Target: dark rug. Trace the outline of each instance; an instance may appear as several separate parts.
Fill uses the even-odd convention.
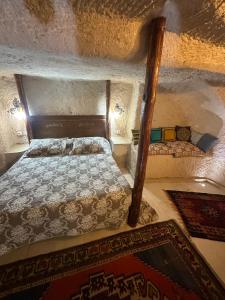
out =
[[[127,299],[159,299],[164,300],[183,299],[187,300],[208,299],[219,300],[224,299],[225,291],[221,284],[175,222],[171,220],[165,222],[153,224],[134,230],[122,233],[103,239],[86,244],[24,260],[0,267],[0,294],[4,299],[29,300],[85,300],[92,299],[99,300],[108,299],[112,300]]]
[[[221,241],[225,241],[225,195],[214,194],[200,193],[177,191],[173,191],[167,190],[167,192],[170,196],[177,207],[184,221],[191,236],[196,237],[208,239]]]

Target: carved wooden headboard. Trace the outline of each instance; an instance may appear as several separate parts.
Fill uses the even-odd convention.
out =
[[[29,116],[29,120],[32,138],[55,138],[70,137],[68,138],[77,137],[84,137],[91,136],[89,137],[98,136],[108,138],[107,133],[107,129],[106,116],[102,115],[88,115],[76,116],[72,115],[64,116],[58,115],[60,116],[50,116],[44,115],[46,116]]]
[[[110,133],[109,117],[110,97],[110,82],[108,79],[106,82],[106,115],[52,115],[30,116],[28,106],[26,95],[24,90],[23,81],[23,76],[15,73],[15,78],[20,99],[25,111],[26,115],[26,125],[29,142],[33,138],[46,138],[77,137],[97,136],[104,137],[109,139]]]

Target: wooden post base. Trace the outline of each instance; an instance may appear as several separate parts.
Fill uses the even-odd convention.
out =
[[[131,227],[136,227],[138,220],[140,211],[140,207],[138,208],[136,208],[136,206],[131,205],[129,209],[128,221],[128,225]]]

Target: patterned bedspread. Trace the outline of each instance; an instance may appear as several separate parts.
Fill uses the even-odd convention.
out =
[[[131,201],[131,190],[129,185],[117,166],[111,155],[101,154],[95,155],[83,155],[40,157],[32,158],[24,157],[17,162],[7,173],[0,177],[0,254],[2,255],[10,250],[26,244],[55,237],[80,234],[102,228],[117,227],[126,222],[129,208]],[[157,214],[150,206],[146,212],[146,205],[142,210],[144,209],[151,221],[154,220]]]

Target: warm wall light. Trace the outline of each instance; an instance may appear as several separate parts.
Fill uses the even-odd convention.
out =
[[[14,98],[13,102],[12,100],[12,105],[13,105],[9,110],[8,112],[17,119],[20,120],[25,120],[26,116],[21,103],[17,98]]]
[[[25,112],[21,109],[21,110],[15,112],[14,117],[15,115],[15,119],[16,118],[19,120],[25,120],[26,118]]]
[[[113,111],[111,112],[110,113],[111,117],[114,119],[116,119],[120,116],[125,112],[123,108],[117,103],[116,104]]]

